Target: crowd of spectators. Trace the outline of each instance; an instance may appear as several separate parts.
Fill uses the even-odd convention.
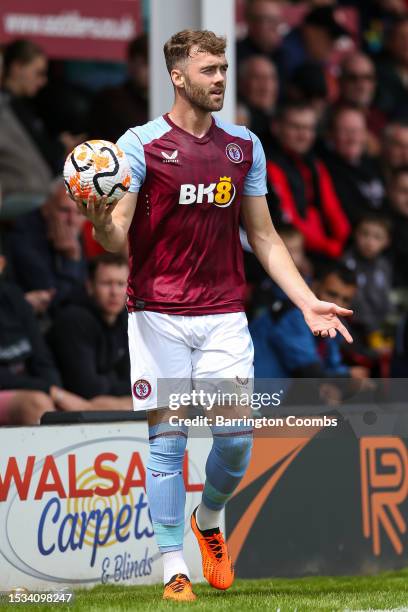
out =
[[[317,0],[294,3],[282,0],[246,0],[245,7],[246,34],[237,42],[237,123],[244,124],[260,137],[267,157],[268,202],[273,220],[299,269],[319,297],[355,309],[355,316],[348,324],[356,342],[346,350],[339,336],[333,341],[313,338],[301,315],[258,264],[240,228],[248,283],[246,305],[255,347],[255,375],[259,377],[345,377],[361,379],[376,376],[405,376],[408,371],[408,103],[408,3],[404,0],[374,0],[369,3]],[[36,424],[46,411],[131,409],[125,302],[127,254],[106,254],[92,238],[90,226],[67,195],[60,177],[65,156],[78,142],[96,137],[114,141],[131,125],[143,124],[148,118],[148,47],[146,35],[141,35],[128,46],[127,75],[122,85],[107,84],[95,92],[62,77],[61,62],[49,62],[44,51],[31,40],[16,40],[4,46],[1,54],[0,133],[0,424]]]

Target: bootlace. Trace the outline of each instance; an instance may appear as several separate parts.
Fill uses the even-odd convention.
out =
[[[224,543],[222,533],[217,533],[219,534],[214,534],[209,536],[205,536],[205,539],[216,559],[221,560],[223,555],[223,545]]]
[[[187,582],[186,578],[182,577],[178,577],[169,585],[174,592],[181,592],[184,588],[187,583]]]

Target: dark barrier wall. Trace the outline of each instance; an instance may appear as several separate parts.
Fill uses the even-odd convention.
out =
[[[395,436],[365,436],[358,438],[346,422],[336,433],[316,429],[308,434],[308,438],[280,437],[256,437],[251,463],[245,478],[226,508],[226,526],[229,545],[235,562],[238,576],[248,578],[311,575],[360,574],[400,568],[408,565],[408,453],[406,440]]]

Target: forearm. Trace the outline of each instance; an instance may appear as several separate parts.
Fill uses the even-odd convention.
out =
[[[108,225],[103,226],[93,227],[93,236],[98,243],[106,250],[112,252],[116,252],[120,251],[125,247],[127,236],[122,227],[112,222]]]
[[[282,240],[275,231],[263,234],[258,234],[254,236],[248,236],[249,241],[255,254],[267,273],[279,286],[297,307],[301,309],[317,299],[302,277],[295,265],[287,249]]]

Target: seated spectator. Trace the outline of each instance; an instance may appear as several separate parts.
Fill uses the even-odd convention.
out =
[[[39,424],[41,416],[47,411],[64,410],[82,410],[91,409],[90,404],[76,395],[68,392],[61,388],[61,380],[49,350],[40,332],[34,313],[18,287],[4,280],[5,257],[0,256],[0,425],[32,425]]]
[[[394,170],[388,183],[387,192],[389,203],[391,210],[393,223],[392,252],[394,279],[395,286],[408,288],[408,182],[408,166],[403,166]]]
[[[337,80],[331,70],[330,65],[337,40],[342,37],[350,37],[349,33],[336,21],[333,6],[318,6],[309,11],[300,26],[292,30],[285,38],[282,44],[282,50],[285,60],[286,78],[291,78],[296,68],[307,62],[313,62],[319,64],[325,72],[330,101],[337,97]]]
[[[92,137],[105,139],[114,142],[131,126],[141,125],[148,121],[148,89],[149,85],[148,46],[147,36],[143,34],[129,43],[127,59],[128,78],[123,84],[100,91],[95,98],[91,108],[89,120],[90,127],[89,131]]]
[[[7,237],[8,251],[10,262],[16,281],[25,293],[41,290],[50,292],[53,306],[58,306],[68,299],[72,291],[81,288],[86,277],[86,262],[83,254],[80,236],[84,218],[78,210],[76,205],[66,193],[62,180],[56,184],[52,195],[40,209],[19,217],[15,222]]]
[[[247,0],[246,17],[248,28],[247,37],[237,43],[237,63],[239,68],[241,62],[254,55],[265,55],[277,68],[279,75],[283,72],[284,55],[282,53],[280,48],[284,27],[282,12],[283,3],[279,0]]]
[[[125,308],[127,279],[129,270],[127,260],[119,254],[104,253],[90,262],[89,279],[87,286],[87,299],[80,303],[67,306],[58,316],[50,333],[49,340],[57,361],[65,385],[67,389],[88,399],[99,397],[98,403],[113,409],[132,409],[127,329],[127,316]]]
[[[273,63],[266,57],[259,55],[253,55],[242,62],[239,67],[238,76],[238,93],[240,98],[248,108],[250,115],[250,124],[248,127],[258,135],[261,135],[269,130],[270,119],[274,115],[279,91],[279,85],[277,72]]]
[[[272,188],[269,199],[273,215],[297,227],[304,236],[306,249],[311,254],[321,257],[337,257],[341,254],[350,229],[348,221],[337,196],[330,176],[324,163],[313,154],[312,149],[316,134],[316,113],[310,105],[299,103],[291,103],[284,106],[273,128],[278,144],[267,152],[267,175]],[[275,193],[278,201],[273,201]]]
[[[386,115],[374,105],[374,100],[377,87],[377,80],[375,66],[371,59],[363,53],[359,52],[355,52],[345,58],[341,66],[341,72],[339,82],[340,89],[338,102],[340,106],[349,105],[359,108],[365,115],[368,132],[367,137],[367,147],[370,154],[377,155],[380,153],[380,135],[386,123]]]
[[[327,141],[327,146],[322,154],[329,172],[342,207],[351,224],[355,224],[362,216],[370,212],[382,210],[384,206],[385,187],[380,172],[380,166],[376,159],[366,154],[367,140],[367,130],[365,113],[357,107],[342,106],[334,109],[330,120]]]
[[[25,126],[19,120],[12,107],[10,93],[3,89],[0,92],[0,179],[2,200],[7,200],[8,196],[16,194],[31,194],[43,201],[49,193],[49,186],[53,175],[49,167]],[[30,69],[25,87],[27,92],[34,93],[42,85],[43,81],[35,77],[36,70],[32,76]],[[0,81],[3,81],[3,55],[0,55]],[[33,209],[29,204],[23,207],[23,212]],[[21,205],[15,214],[21,214]],[[36,48],[33,49],[34,61]]]
[[[311,334],[300,310],[280,295],[271,305],[267,312],[252,322],[250,328],[255,350],[255,378],[279,378],[302,377],[318,378],[325,377],[341,377],[364,378],[368,375],[367,369],[357,366],[348,367],[343,361],[340,350],[342,339],[339,335],[332,339],[315,337]],[[320,300],[333,301],[342,306],[349,309],[356,291],[356,282],[354,274],[342,265],[333,262],[313,285],[314,292]]]
[[[408,15],[406,13],[393,21],[386,36],[385,49],[385,56],[383,60],[378,63],[378,82],[379,86],[378,99],[378,105],[380,109],[388,115],[397,115],[405,110],[408,104],[408,87],[407,83],[408,73]]]
[[[36,154],[41,156],[51,173],[55,175],[61,173],[65,151],[62,144],[50,136],[46,126],[36,111],[32,99],[47,82],[47,59],[43,50],[31,41],[20,39],[12,42],[4,47],[4,71],[2,95],[6,100],[22,131],[26,134],[31,141],[31,148],[35,148]],[[10,146],[16,147],[17,143],[10,142]]]
[[[403,167],[408,166],[408,120],[398,119],[389,122],[384,130],[382,146],[382,159],[383,171],[386,178],[391,178],[394,170]]]
[[[389,218],[372,214],[363,216],[355,227],[352,245],[345,253],[343,258],[346,266],[356,274],[357,282],[357,290],[353,303],[354,315],[351,324],[351,333],[355,335],[356,343],[360,339],[363,344],[373,347],[370,339],[384,328],[385,321],[391,310],[390,295],[392,284],[392,271],[390,262],[384,253],[390,244],[391,236],[391,224]]]

